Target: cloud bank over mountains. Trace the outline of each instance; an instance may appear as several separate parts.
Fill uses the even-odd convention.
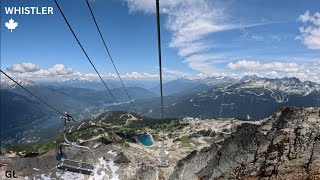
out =
[[[317,82],[320,82],[320,61],[316,63],[309,63],[299,64],[292,62],[274,62],[266,63],[256,60],[255,61],[249,60],[241,60],[229,63],[224,67],[231,70],[238,71],[238,73],[232,73],[232,71],[228,72],[212,74],[211,76],[227,76],[235,78],[240,78],[246,75],[257,75],[263,77],[277,78],[284,77],[296,77],[304,81],[309,80]],[[23,78],[38,81],[61,81],[75,79],[93,81],[99,81],[98,75],[94,73],[82,73],[71,68],[69,68],[62,64],[56,64],[46,69],[40,67],[30,62],[24,62],[11,65],[6,69],[8,74],[14,78]],[[163,68],[163,76],[164,80],[171,80],[180,78],[191,79],[199,79],[208,77],[208,74],[200,73],[188,73],[173,69]],[[138,72],[127,72],[119,75],[124,79],[131,80],[148,80],[159,81],[159,74],[144,73]],[[101,74],[104,79],[118,79],[118,76],[114,73],[108,73],[104,74]]]
[[[6,69],[7,73],[14,78],[24,78],[34,80],[53,81],[60,80],[60,81],[72,79],[77,79],[93,81],[98,81],[99,79],[98,75],[94,73],[82,73],[71,68],[66,67],[64,64],[56,64],[49,68],[45,69],[41,68],[37,65],[30,62],[23,62],[17,63],[12,65]],[[128,72],[119,75],[125,79],[132,79],[159,80],[159,74],[155,74],[139,72]],[[168,80],[173,79],[187,77],[191,74],[181,72],[177,70],[173,70],[166,68],[163,69],[164,74],[164,78]],[[117,74],[113,73],[107,73],[105,74],[101,74],[102,77],[106,79],[118,79]]]
[[[12,73],[22,73],[31,72],[35,72],[40,70],[40,68],[34,64],[30,62],[22,62],[24,63],[14,64],[7,68],[7,72],[8,71]]]

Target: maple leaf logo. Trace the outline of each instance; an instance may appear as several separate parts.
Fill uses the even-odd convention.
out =
[[[13,30],[18,26],[18,22],[15,22],[12,18],[7,22],[5,22],[5,26],[10,30],[11,30],[12,33],[12,29]]]

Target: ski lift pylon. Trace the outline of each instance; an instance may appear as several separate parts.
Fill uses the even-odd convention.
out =
[[[67,131],[67,127],[66,126],[67,122],[74,121],[75,121],[69,114],[65,113],[65,115],[60,118],[64,119],[64,132],[63,134],[64,142],[60,143],[59,150],[59,152],[56,157],[56,160],[60,161],[57,166],[58,169],[85,174],[91,174],[94,170],[95,168],[94,163],[96,163],[96,159],[94,153],[92,149],[86,146],[82,146],[68,140],[66,135]],[[92,162],[88,162],[87,158],[82,155],[83,154],[92,156],[91,157]],[[63,148],[70,150],[70,154],[65,154],[67,153],[63,152]],[[83,158],[84,157],[84,159],[80,159],[79,158]],[[80,151],[82,154],[79,154]]]

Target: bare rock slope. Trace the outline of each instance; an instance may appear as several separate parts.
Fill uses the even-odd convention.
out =
[[[261,125],[249,123],[245,123],[238,127],[236,132],[222,142],[213,144],[209,147],[204,148],[199,151],[194,151],[186,157],[179,161],[169,179],[173,180],[180,179],[199,179],[203,180],[216,179],[246,179],[250,178],[255,179],[316,179],[320,177],[320,134],[319,130],[320,120],[320,110],[313,108],[306,109],[301,108],[285,107],[271,117],[261,121]]]

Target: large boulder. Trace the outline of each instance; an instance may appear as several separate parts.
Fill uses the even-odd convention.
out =
[[[121,152],[117,154],[114,159],[114,162],[118,164],[127,164],[131,163],[131,162],[127,156],[122,152]]]

